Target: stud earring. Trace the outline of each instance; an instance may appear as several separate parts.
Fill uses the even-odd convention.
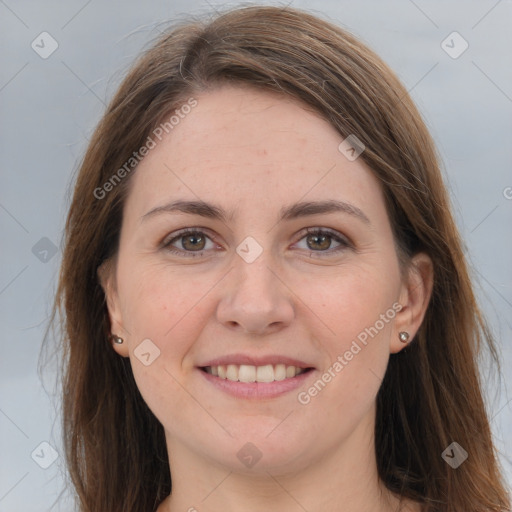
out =
[[[407,343],[410,336],[408,332],[404,331],[401,331],[399,334],[399,338],[402,343]]]
[[[110,338],[114,343],[119,344],[121,344],[125,341],[122,338],[112,334],[110,337]]]

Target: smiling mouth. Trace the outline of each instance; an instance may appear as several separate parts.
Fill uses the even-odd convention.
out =
[[[267,383],[289,379],[296,377],[302,374],[313,370],[313,368],[302,368],[290,365],[281,364],[257,366],[251,365],[240,365],[231,364],[227,365],[221,365],[201,367],[200,369],[206,373],[222,379],[236,382],[249,383],[257,382],[262,383]]]

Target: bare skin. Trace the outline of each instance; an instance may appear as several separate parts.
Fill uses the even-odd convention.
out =
[[[125,206],[118,259],[100,275],[107,295],[112,331],[126,341],[113,347],[121,357],[129,357],[140,393],[165,429],[173,492],[158,508],[158,512],[306,511],[383,512],[419,512],[419,505],[399,500],[385,489],[377,474],[374,440],[376,396],[390,356],[404,348],[398,333],[407,330],[412,340],[423,319],[432,288],[432,264],[425,254],[416,255],[402,277],[381,186],[361,157],[351,162],[337,149],[343,138],[325,121],[296,102],[250,88],[225,86],[196,96],[197,106],[147,155],[136,170]],[[309,368],[299,386],[273,397],[234,396],[216,384],[221,377],[205,374],[207,363],[229,355],[246,355],[259,361],[271,356],[295,358]],[[191,213],[163,212],[146,215],[150,210],[176,200],[209,202],[234,214],[223,221]],[[344,210],[279,220],[281,209],[300,201],[316,202],[331,200],[345,202]],[[135,349],[147,338],[161,353],[148,365],[142,364]],[[371,325],[378,331],[356,350],[353,343]],[[253,252],[258,245],[262,252],[250,263],[237,252],[237,246]],[[310,389],[330,369],[331,379],[316,393]],[[248,452],[262,457],[250,467],[243,457]],[[178,232],[185,228],[195,228],[195,238]],[[258,243],[250,247],[242,243],[248,236]],[[324,234],[307,233],[306,228],[320,228]],[[341,356],[342,370],[332,369]]]

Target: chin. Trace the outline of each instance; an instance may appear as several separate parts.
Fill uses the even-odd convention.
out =
[[[307,465],[306,456],[307,444],[305,444],[304,433],[284,429],[280,431],[275,418],[264,418],[260,421],[255,417],[251,417],[244,420],[239,420],[226,429],[234,433],[232,438],[226,434],[213,445],[203,447],[201,451],[202,455],[207,454],[218,463],[237,473],[258,474],[269,475],[267,474],[288,473],[297,469],[301,459],[305,468]],[[318,446],[313,437],[310,445]]]

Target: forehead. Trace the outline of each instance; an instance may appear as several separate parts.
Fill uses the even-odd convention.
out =
[[[223,86],[215,90],[195,95],[196,106],[181,111],[181,116],[175,116],[173,127],[158,140],[136,169],[128,200],[141,214],[164,202],[179,198],[198,199],[220,203],[224,197],[231,205],[236,204],[238,209],[246,207],[265,209],[293,201],[323,199],[347,199],[360,204],[371,202],[384,204],[381,189],[373,173],[361,158],[350,162],[338,148],[344,138],[320,115],[297,101],[287,97],[248,87]]]

